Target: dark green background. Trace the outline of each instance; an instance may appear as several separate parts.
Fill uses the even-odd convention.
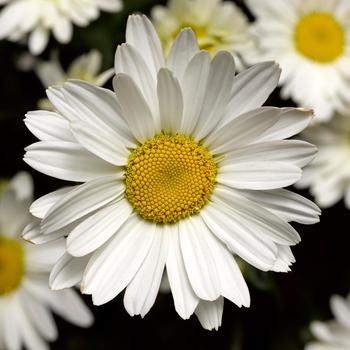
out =
[[[252,304],[250,309],[239,309],[229,302],[225,302],[223,325],[218,332],[209,332],[202,329],[195,316],[184,322],[175,312],[171,295],[159,295],[156,303],[144,320],[138,317],[131,318],[124,309],[121,296],[104,306],[96,307],[91,306],[90,298],[86,298],[96,317],[95,325],[87,331],[77,328],[57,318],[60,334],[59,340],[52,345],[52,349],[78,350],[83,349],[194,349],[267,350],[298,350],[303,348],[304,342],[312,338],[307,328],[312,319],[326,319],[331,317],[328,306],[329,296],[334,293],[347,294],[350,283],[349,245],[349,214],[342,203],[328,210],[324,210],[320,224],[309,226],[297,225],[303,241],[293,249],[297,261],[290,274],[263,273],[250,269],[247,276],[251,293]],[[24,147],[34,142],[34,138],[23,124],[23,118],[26,111],[36,109],[37,100],[44,96],[44,90],[34,73],[17,71],[16,62],[26,47],[3,41],[0,45],[0,79],[1,93],[0,116],[0,157],[1,161],[0,176],[11,176],[19,170],[28,170],[34,175],[37,197],[55,189],[65,183],[31,170],[22,160]],[[75,28],[73,41],[64,47],[51,39],[49,47],[42,56],[47,59],[52,48],[59,48],[62,62],[66,66],[75,57],[96,47],[103,53],[104,69],[113,66],[114,53],[118,44],[124,41],[125,25],[128,13],[137,11],[149,14],[149,10],[156,2],[152,0],[128,0],[123,14],[104,14],[87,28]],[[285,106],[293,106],[292,101],[280,101],[277,90],[266,105]]]

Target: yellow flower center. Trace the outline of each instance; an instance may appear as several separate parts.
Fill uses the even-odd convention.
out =
[[[206,204],[215,184],[215,180],[217,172],[217,165],[212,155],[202,146],[187,136],[178,134],[174,135],[161,134],[146,142],[132,151],[128,161],[126,172],[126,196],[139,214],[145,219],[160,223],[172,223],[196,213]]]
[[[297,50],[307,57],[315,61],[322,63],[328,63],[336,60],[343,53],[345,45],[345,33],[343,28],[335,17],[331,14],[323,12],[316,12],[303,16],[296,25],[295,34],[295,43]]]
[[[16,290],[19,286],[22,280],[24,273],[24,251],[22,246],[17,240],[8,238],[0,235],[0,296],[7,294]]]

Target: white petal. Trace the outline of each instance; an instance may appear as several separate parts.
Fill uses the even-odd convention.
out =
[[[57,339],[58,333],[54,318],[49,310],[46,305],[45,305],[33,295],[32,297],[29,293],[23,293],[22,297],[23,305],[29,318],[31,322],[42,336],[48,341],[53,341]]]
[[[21,342],[22,342],[20,330],[20,326],[17,321],[18,313],[22,312],[19,307],[19,304],[16,299],[9,299],[6,307],[2,309],[2,314],[0,317],[2,321],[4,339],[3,340],[6,349],[13,350],[21,350],[22,346]]]
[[[203,328],[209,330],[213,330],[213,329],[217,330],[221,326],[224,303],[223,297],[221,297],[216,300],[208,302],[208,301],[201,300],[196,308],[195,313]]]
[[[182,123],[183,101],[181,90],[180,86],[178,81],[168,69],[163,68],[158,71],[158,81],[157,88],[159,104],[159,108],[161,124],[162,130],[167,133],[175,134],[179,132]]]
[[[211,63],[210,70],[207,82],[205,97],[204,96],[203,105],[199,117],[198,122],[192,134],[198,139],[202,139],[209,134],[220,121],[224,115],[225,109],[229,100],[235,71],[235,66],[233,56],[227,52],[223,51],[218,53],[217,53]]]
[[[54,23],[53,28],[53,33],[55,37],[60,43],[65,44],[69,42],[71,40],[73,32],[73,26],[69,19],[63,15],[57,17]]]
[[[279,140],[291,137],[299,133],[307,127],[310,123],[314,115],[312,110],[308,110],[300,108],[281,108],[282,112],[278,121],[271,127],[264,132],[258,140],[260,142],[264,141],[268,141]]]
[[[256,65],[237,75],[234,80],[232,90],[230,102],[225,113],[225,117],[222,124],[228,123],[236,117],[251,110],[261,107],[275,88],[277,87],[281,71],[278,65],[273,62],[264,62]]]
[[[73,289],[66,289],[58,291],[51,291],[47,298],[54,312],[56,313],[64,319],[73,324],[82,327],[90,327],[92,324],[94,319],[92,313],[89,309],[84,303],[80,295]]]
[[[76,187],[72,186],[69,186],[71,187],[65,187],[50,193],[41,197],[32,203],[31,207],[30,208],[30,213],[36,217],[39,218],[43,218],[52,206],[65,195]]]
[[[43,219],[41,227],[45,234],[48,233],[53,232],[71,223],[100,208],[114,200],[124,192],[124,185],[114,177],[105,177],[90,181],[77,187],[64,196],[52,206]]]
[[[187,274],[193,289],[196,294],[200,299],[212,301],[217,299],[220,295],[221,289],[220,281],[218,275],[217,267],[215,264],[215,259],[205,237],[210,234],[209,230],[200,217],[190,217],[187,219],[179,221],[179,234],[181,250]]]
[[[75,121],[70,124],[73,133],[77,141],[90,152],[94,154],[98,157],[114,165],[121,166],[126,165],[128,157],[130,153],[125,144],[112,129],[104,129],[97,130],[96,126],[82,121]]]
[[[199,47],[194,33],[191,28],[186,28],[181,30],[174,42],[171,48],[167,62],[168,68],[173,72],[175,77],[180,81],[183,79],[186,68],[188,64],[195,54],[199,52]]]
[[[116,202],[114,202],[96,212],[94,215],[90,216],[75,228],[69,235],[67,239],[67,250],[69,254],[77,257],[86,255],[94,251],[104,244],[112,235],[116,233],[119,229],[129,217],[133,211],[132,207],[126,199],[123,199]]]
[[[317,148],[314,146],[306,142],[297,140],[283,140],[279,141],[274,141],[259,143],[236,149],[225,156],[224,160],[220,162],[220,166],[229,165],[235,162],[252,162],[256,161],[263,162],[271,162],[275,161],[289,163],[301,168],[308,164],[315,156],[317,152]]]
[[[124,304],[125,308],[131,316],[140,314],[142,318],[147,314],[155,302],[162,279],[163,274],[168,250],[168,236],[163,234],[163,227],[158,227],[151,247],[142,265],[126,289],[124,297]]]
[[[201,215],[205,222],[213,233],[231,249],[235,253],[252,265],[264,271],[268,270],[273,266],[277,253],[277,249],[271,241],[264,239],[258,237],[256,232],[252,232],[250,226],[246,227],[246,222],[243,223],[239,215],[232,216],[232,210],[223,205],[219,206],[218,208],[214,205],[206,205],[201,211]]]
[[[146,140],[153,137],[156,131],[155,122],[150,109],[140,90],[135,83],[129,76],[122,73],[120,73],[113,79],[113,84],[123,112],[124,117],[129,126],[130,130],[138,141],[142,143]]]
[[[348,328],[350,327],[350,303],[345,299],[337,295],[333,295],[330,300],[330,304],[332,312],[338,322]]]
[[[159,129],[159,119],[158,103],[156,91],[156,76],[152,76],[148,67],[138,51],[132,46],[128,44],[123,44],[117,47],[115,58],[115,74],[124,73],[130,76],[139,88],[141,91],[145,99],[148,103],[153,115],[157,121],[157,125]],[[160,129],[156,131],[159,133]]]
[[[30,173],[24,171],[20,171],[13,176],[9,183],[9,188],[10,188],[15,191],[16,195],[16,197],[20,200],[32,200],[33,195],[34,191],[34,187],[33,180],[30,174]]]
[[[29,51],[34,55],[38,55],[42,53],[46,47],[48,43],[49,38],[49,34],[47,30],[47,29],[44,28],[40,26],[39,26],[30,34],[28,42]]]
[[[216,153],[225,153],[255,142],[261,135],[265,131],[277,122],[282,111],[278,108],[270,107],[263,107],[243,114],[218,129],[209,135],[204,141],[204,145],[210,148],[211,152]]]
[[[24,309],[24,306],[17,302],[17,310],[12,311],[16,313],[15,316],[18,328],[20,329],[21,336],[24,346],[30,350],[49,350],[49,347],[43,339],[39,335]]]
[[[250,307],[250,297],[248,288],[239,267],[232,254],[224,244],[217,237],[210,233],[205,237],[214,257],[218,273],[218,278],[220,279],[221,289],[221,295],[234,303],[239,307],[243,306]]]
[[[66,101],[62,92],[62,87],[49,87],[46,91],[47,96],[49,100],[55,108],[59,113],[61,115],[69,121],[80,119],[78,114],[77,113]]]
[[[38,273],[48,273],[54,265],[63,254],[65,250],[65,239],[60,239],[52,242],[41,245],[25,244],[26,258],[26,269],[31,272]]]
[[[33,111],[27,113],[24,121],[27,127],[39,140],[46,141],[63,141],[74,142],[74,138],[70,131],[68,121],[61,116],[57,113],[48,111]]]
[[[202,51],[195,55],[189,63],[187,67],[183,78],[182,85],[184,104],[183,121],[181,129],[185,134],[191,134],[197,123],[203,103],[204,98],[206,91],[207,81],[210,69],[210,56],[208,52]]]
[[[106,246],[95,252],[90,260],[85,272],[81,288],[83,293],[92,294],[93,301],[95,305],[100,305],[109,301],[118,295],[130,282],[140,267],[147,255],[152,244],[155,234],[155,224],[139,218],[138,215],[134,215],[124,224],[116,235],[108,242]]]
[[[95,126],[98,131],[101,130],[106,134],[112,134],[125,144],[126,147],[135,147],[136,142],[127,126],[125,121],[122,116],[121,108],[113,91],[95,86],[85,81],[75,80],[69,80],[60,91],[66,100],[74,110],[75,119],[81,120]]]
[[[24,161],[35,169],[47,175],[55,177],[64,180],[82,182],[91,180],[102,176],[111,175],[116,172],[116,168],[112,165],[97,157],[83,148],[78,144],[69,142],[57,141],[41,141],[28,146],[25,150]]]
[[[302,173],[299,167],[292,164],[274,161],[268,162],[253,161],[249,162],[237,162],[237,164],[231,164],[220,167],[217,179],[218,182],[234,188],[240,189],[263,190],[276,189],[282,187],[286,187],[295,183],[301,178]]]
[[[137,49],[144,59],[152,74],[155,77],[159,69],[164,66],[164,62],[163,53],[159,39],[157,34],[152,24],[149,19],[145,16],[135,15],[130,15],[128,19],[126,31],[126,42],[132,45]]]
[[[66,235],[66,231],[59,231],[52,233],[48,235],[45,235],[40,232],[40,222],[35,222],[27,225],[22,233],[22,238],[27,241],[34,244],[42,244],[51,242],[63,237]]]
[[[50,274],[49,284],[51,289],[58,290],[72,287],[79,283],[82,279],[83,273],[86,266],[88,262],[90,257],[89,255],[84,257],[80,258],[73,257],[66,252],[57,262],[54,266]]]
[[[265,208],[271,211],[276,215],[288,222],[293,221],[304,224],[313,224],[319,222],[320,209],[311,201],[295,193],[284,189],[275,189],[277,190],[263,191],[251,191],[245,190],[241,192],[242,195],[254,202],[259,204]]]
[[[271,240],[279,244],[288,245],[293,245],[300,242],[300,236],[291,225],[253,201],[248,200],[232,189],[219,185],[218,185],[211,199],[216,202],[218,200],[229,206],[231,210],[236,211],[239,215],[240,220],[245,221],[247,226],[249,225],[254,226],[254,231],[258,236],[267,238],[265,240]]]
[[[199,300],[192,288],[187,275],[184,264],[180,246],[179,234],[177,225],[166,225],[164,234],[168,234],[169,244],[168,254],[166,264],[167,274],[171,290],[174,300],[175,308],[178,314],[184,319],[188,319],[193,313],[198,304]]]

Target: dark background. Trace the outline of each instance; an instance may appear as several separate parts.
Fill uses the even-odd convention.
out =
[[[215,349],[244,350],[300,350],[311,337],[308,327],[311,320],[331,318],[328,302],[331,294],[338,293],[345,296],[349,289],[350,280],[349,255],[350,237],[348,212],[341,203],[323,212],[320,224],[309,226],[296,225],[302,237],[302,242],[293,249],[297,261],[289,274],[263,273],[248,267],[246,274],[251,294],[252,303],[250,309],[240,309],[226,300],[222,326],[218,331],[208,332],[201,327],[195,316],[184,322],[175,312],[171,295],[167,294],[160,294],[153,308],[143,321],[140,317],[130,317],[124,309],[121,296],[104,306],[93,307],[89,297],[84,298],[95,314],[95,325],[88,330],[80,329],[57,318],[60,334],[59,340],[52,345],[52,349],[78,350],[101,349]],[[33,72],[22,72],[17,69],[17,60],[26,51],[26,47],[3,41],[0,44],[0,84],[1,88],[0,117],[0,177],[9,177],[21,170],[28,170],[34,177],[37,197],[56,189],[65,183],[33,171],[22,160],[24,147],[34,142],[34,138],[24,126],[23,119],[26,111],[36,109],[37,100],[44,96],[44,89]],[[113,65],[114,55],[117,44],[124,41],[125,25],[128,13],[136,11],[148,14],[151,7],[158,2],[154,0],[127,0],[122,14],[104,14],[87,28],[75,28],[73,41],[64,47],[51,39],[49,48],[44,53],[42,58],[48,58],[52,48],[59,48],[61,60],[65,68],[75,57],[95,47],[102,52],[104,68],[109,68]],[[292,101],[281,101],[277,90],[265,104],[279,106],[293,106]],[[308,192],[301,193],[309,197]]]

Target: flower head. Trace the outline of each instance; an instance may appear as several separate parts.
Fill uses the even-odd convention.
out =
[[[280,69],[272,62],[259,64],[236,76],[233,56],[227,52],[219,52],[212,60],[208,52],[200,51],[192,29],[181,30],[165,61],[159,39],[152,25],[145,16],[130,16],[127,24],[126,43],[118,47],[115,60],[114,92],[80,81],[71,81],[58,88],[48,88],[48,96],[58,113],[40,111],[28,113],[25,122],[29,128],[41,141],[26,148],[25,161],[39,171],[57,178],[84,183],[46,195],[35,202],[30,211],[42,220],[39,239],[49,240],[58,236],[67,236],[67,252],[51,273],[51,286],[56,290],[80,281],[83,293],[91,294],[95,305],[106,303],[125,289],[124,304],[130,315],[145,315],[153,306],[165,268],[167,273],[177,313],[185,319],[195,312],[203,326],[208,329],[217,328],[221,323],[224,297],[241,306],[249,306],[250,300],[248,289],[233,255],[238,255],[261,270],[287,271],[294,260],[290,247],[300,241],[299,235],[288,222],[293,221],[309,224],[318,221],[319,210],[312,202],[281,188],[293,184],[301,177],[301,169],[315,156],[315,147],[305,142],[285,139],[299,132],[307,126],[312,117],[312,111],[290,108],[260,107],[278,83]]]
[[[248,21],[243,12],[232,2],[217,0],[169,0],[167,7],[158,5],[152,9],[152,17],[154,24],[162,43],[166,55],[168,55],[172,45],[180,31],[186,27],[191,27],[195,33],[198,41],[199,47],[214,54],[221,50],[229,51],[234,55],[236,62],[241,63],[240,56],[247,50],[252,48],[253,42],[249,29]]]
[[[344,116],[336,115],[330,122],[320,125],[313,125],[303,132],[302,138],[317,145],[319,152],[317,157],[304,171],[303,178],[296,184],[302,188],[310,187],[311,194],[315,197],[316,203],[322,207],[330,207],[336,203],[344,197],[346,207],[350,210],[350,169],[349,165],[350,155],[350,120],[348,116]]]
[[[83,327],[89,326],[92,322],[92,315],[73,290],[57,291],[51,291],[48,287],[49,272],[64,252],[64,240],[60,239],[53,242],[38,246],[27,243],[20,237],[25,225],[28,232],[38,225],[38,220],[31,216],[28,209],[32,200],[33,191],[31,177],[25,173],[19,173],[1,190],[0,195],[0,340],[1,348],[10,349],[21,348],[21,343],[29,350],[47,349],[46,341],[53,341],[58,337],[56,325],[50,313],[50,309],[68,321]]]
[[[305,348],[305,350],[347,350],[350,346],[350,297],[346,298],[337,295],[331,296],[330,304],[332,312],[336,319],[326,322],[314,321],[311,325],[311,331],[317,340],[308,344]]]
[[[121,0],[48,0],[12,0],[5,5],[0,14],[0,39],[8,39],[12,41],[18,41],[27,39],[30,52],[35,55],[41,54],[48,44],[50,31],[60,43],[65,44],[71,40],[73,32],[73,24],[83,27],[88,25],[92,21],[98,18],[100,10],[111,12],[117,12],[121,10],[122,6]]]
[[[300,0],[292,1],[284,0],[278,1],[268,0],[264,1],[256,0],[247,0],[251,10],[256,17],[254,28],[259,48],[251,56],[252,61],[258,62],[262,59],[274,59],[281,65],[282,73],[280,83],[282,87],[281,94],[283,98],[292,98],[300,105],[314,109],[317,117],[315,121],[325,121],[331,119],[335,111],[343,111],[349,103],[349,71],[348,66],[350,58],[350,24],[348,18],[348,14],[350,10],[350,3],[346,0],[335,1],[331,0],[318,1],[308,0]]]

